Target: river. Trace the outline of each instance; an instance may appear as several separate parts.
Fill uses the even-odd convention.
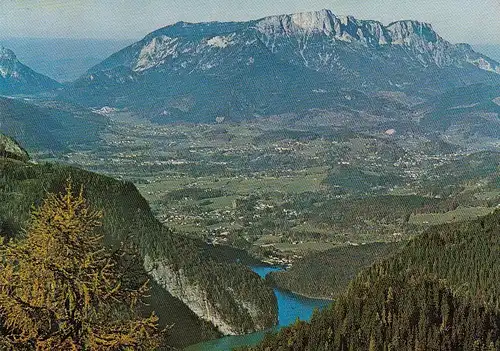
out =
[[[282,327],[287,326],[295,322],[297,318],[306,321],[311,318],[314,309],[322,309],[329,305],[332,301],[306,298],[299,295],[275,288],[274,291],[277,298],[278,306],[278,326],[270,330],[258,332],[246,335],[236,336],[229,336],[218,339],[205,342],[189,346],[183,350],[188,351],[228,351],[240,346],[254,345],[261,341],[266,333],[271,331],[275,331]],[[255,266],[251,269],[263,278],[270,272],[281,270],[279,267],[265,266]]]

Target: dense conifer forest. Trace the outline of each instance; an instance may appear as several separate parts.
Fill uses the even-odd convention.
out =
[[[347,290],[328,309],[316,314],[310,323],[298,322],[274,335],[268,335],[264,341],[252,350],[433,350],[500,350],[500,314],[498,297],[500,289],[500,264],[499,260],[500,210],[492,214],[474,221],[436,226],[410,241],[401,251],[361,272],[350,284]]]

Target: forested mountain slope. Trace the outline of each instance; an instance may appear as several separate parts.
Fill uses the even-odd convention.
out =
[[[333,299],[343,292],[353,278],[362,270],[368,267],[373,263],[386,257],[401,247],[401,243],[396,242],[394,243],[373,243],[361,245],[353,245],[340,247],[310,254],[299,260],[289,269],[282,271],[272,272],[265,278],[270,282],[284,289],[295,292],[302,295],[319,298]]]
[[[270,336],[254,350],[489,350],[500,350],[500,314],[499,310],[500,266],[499,256],[500,248],[500,210],[492,214],[474,221],[437,226],[411,241],[400,252],[360,273],[347,290],[330,308],[316,315],[310,323],[299,323],[282,331],[275,336]]]
[[[19,61],[13,51],[2,46],[0,46],[0,94],[18,94],[35,93],[53,90],[62,87],[59,83],[52,79],[36,72]]]

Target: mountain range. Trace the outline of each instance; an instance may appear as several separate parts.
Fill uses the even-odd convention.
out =
[[[4,48],[0,52],[0,94],[10,95],[42,92],[51,98],[56,97],[58,102],[50,103],[50,107],[71,106],[72,112],[91,109],[102,111],[126,110],[157,123],[183,122],[208,123],[249,120],[275,123],[302,128],[341,127],[372,132],[395,129],[400,133],[438,133],[460,145],[496,145],[500,128],[499,111],[500,63],[475,51],[468,44],[451,44],[435,32],[430,24],[406,20],[385,25],[377,21],[359,20],[351,16],[337,16],[327,9],[319,11],[276,16],[245,22],[178,23],[156,30],[137,42],[111,55],[74,82],[63,85],[35,72],[20,62],[12,51]],[[29,146],[29,141],[19,132],[7,131]]]
[[[351,16],[337,16],[328,10],[268,17],[248,22],[177,23],[154,31],[141,40],[116,53],[92,68],[63,93],[63,97],[93,106],[109,106],[132,109],[158,122],[182,121],[201,122],[213,122],[218,116],[227,119],[240,119],[308,110],[312,108],[336,108],[346,89],[368,92],[379,91],[396,91],[424,98],[441,93],[448,89],[478,83],[493,85],[500,84],[500,63],[475,51],[468,44],[453,44],[440,37],[429,24],[416,21],[399,21],[386,25],[376,21],[359,20]],[[341,100],[343,105],[350,105],[350,101]]]
[[[176,23],[148,34],[145,38],[113,54],[72,83],[62,85],[22,64],[10,49],[0,48],[0,95],[21,95],[14,98],[0,97],[0,130],[17,139],[29,150],[94,150],[104,132],[119,140],[114,147],[133,152],[145,150],[157,161],[170,165],[165,155],[158,157],[148,145],[120,143],[126,139],[117,127],[121,111],[160,123],[176,122],[219,123],[230,121],[282,125],[286,128],[318,132],[330,127],[360,132],[375,132],[388,146],[396,139],[403,145],[399,159],[405,162],[404,151],[423,147],[419,137],[446,142],[429,145],[456,150],[480,145],[498,149],[500,138],[500,64],[465,44],[453,44],[440,37],[429,24],[416,21],[398,21],[388,25],[322,11],[275,16],[247,22]],[[178,346],[222,334],[234,335],[267,329],[278,322],[277,300],[270,287],[247,268],[221,256],[218,247],[166,228],[156,219],[147,202],[132,184],[63,165],[28,163],[29,155],[13,140],[0,134],[0,165],[5,191],[0,192],[0,231],[12,237],[22,235],[32,204],[40,203],[47,190],[56,191],[70,175],[76,183],[85,185],[87,199],[104,211],[103,236],[110,249],[130,240],[140,253],[138,268],[152,277],[151,307],[158,311],[162,326],[172,325],[173,335],[188,334],[171,341]],[[277,344],[293,349],[307,344],[311,350],[339,348],[345,349],[391,347],[417,350],[426,337],[437,345],[445,340],[451,350],[476,337],[486,346],[500,347],[499,335],[487,335],[488,328],[469,328],[467,324],[484,325],[494,319],[494,331],[500,324],[498,309],[496,270],[486,269],[496,265],[494,234],[498,233],[499,211],[489,217],[466,225],[455,224],[428,232],[402,248],[398,259],[389,258],[363,272],[327,312],[316,314],[311,325],[296,322],[293,338],[287,329],[276,337],[268,337],[269,349],[277,349]],[[366,193],[382,184],[385,174],[359,172],[342,159],[344,145],[318,160],[327,167],[338,161],[356,188],[369,184]],[[345,177],[342,172],[325,171],[325,183]],[[134,154],[129,158],[140,168],[147,164]],[[496,163],[496,153],[491,162],[469,163],[472,168]],[[439,167],[438,158],[425,159],[421,153],[423,161]],[[365,150],[361,140],[354,141],[351,148]],[[447,317],[456,318],[454,329],[449,328]],[[443,313],[444,320],[435,317],[434,307]],[[441,186],[431,172],[428,181]],[[177,161],[185,150],[175,148]],[[392,288],[403,297],[393,300]],[[373,160],[382,160],[383,147]],[[222,148],[209,155],[212,162]],[[119,165],[134,170],[131,162]],[[467,185],[481,184],[474,177]],[[419,274],[402,276],[412,269]],[[487,310],[478,316],[468,313]],[[220,182],[217,173],[209,175]],[[203,206],[214,203],[208,198]],[[120,127],[138,127],[131,123]],[[141,134],[139,127],[131,132]]]
[[[15,52],[19,61],[28,66],[37,72],[45,75],[59,82],[70,82],[77,79],[82,75],[91,67],[97,64],[110,55],[135,41],[136,40],[99,39],[57,38],[0,38],[0,44]]]
[[[0,131],[15,138],[25,146],[28,150],[60,152],[69,150],[72,146],[79,145],[80,148],[88,148],[99,139],[99,133],[103,132],[108,124],[107,118],[89,111],[80,107],[62,103],[49,101],[45,102],[28,99],[19,99],[0,97]]]

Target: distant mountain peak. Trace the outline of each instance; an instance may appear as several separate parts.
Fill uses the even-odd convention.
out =
[[[409,43],[411,36],[419,36],[424,40],[428,42],[436,42],[441,39],[433,29],[431,24],[412,20],[404,20],[393,22],[386,26],[382,22],[371,20],[359,20],[354,17],[349,15],[337,16],[332,11],[324,9],[319,11],[297,13],[293,14],[266,17],[257,21],[256,27],[262,34],[269,35],[290,35],[303,33],[310,34],[318,33],[333,37],[335,40],[348,41],[359,41],[367,45],[388,45],[392,44],[396,45]]]
[[[257,22],[257,29],[265,33],[270,32],[275,33],[281,31],[288,33],[292,33],[298,30],[311,32],[318,31],[332,32],[334,29],[333,13],[329,10],[324,9],[324,10],[309,12],[304,12],[286,15],[270,16],[262,19]]]
[[[431,23],[414,20],[407,19],[405,20],[400,20],[392,22],[387,25],[387,27],[391,27],[395,26],[408,28],[412,27],[413,28],[424,28],[428,30],[432,30],[433,32],[433,28]]]
[[[248,22],[215,22],[195,23],[179,22],[152,32],[141,41],[123,50],[88,72],[105,71],[121,67],[144,73],[152,69],[173,69],[178,73],[182,73],[183,69],[191,73],[198,70],[205,71],[220,66],[222,61],[231,58],[236,59],[240,62],[253,62],[253,56],[237,57],[248,50],[249,45],[259,41],[262,45],[254,50],[267,50],[278,55],[278,59],[297,64],[301,61],[307,68],[322,71],[340,70],[344,74],[348,72],[359,76],[358,69],[349,62],[342,63],[344,47],[339,47],[340,43],[352,44],[345,54],[357,56],[355,50],[368,59],[387,60],[396,65],[404,64],[422,67],[436,66],[440,68],[453,66],[460,69],[470,64],[481,70],[500,74],[500,64],[474,51],[470,46],[452,44],[441,37],[435,32],[431,24],[413,20],[399,20],[386,25],[378,21],[370,20],[359,20],[352,16],[338,16],[328,9],[323,10],[271,16]],[[120,82],[133,81],[135,76],[120,77],[113,74],[108,76]],[[373,51],[368,54],[360,45]],[[239,55],[233,52],[229,57],[229,51],[237,51],[239,47]],[[228,55],[224,56],[222,50],[226,50]]]
[[[50,78],[38,73],[21,63],[13,51],[2,46],[0,46],[0,94],[34,93],[46,90],[51,90],[59,87],[60,84]]]

